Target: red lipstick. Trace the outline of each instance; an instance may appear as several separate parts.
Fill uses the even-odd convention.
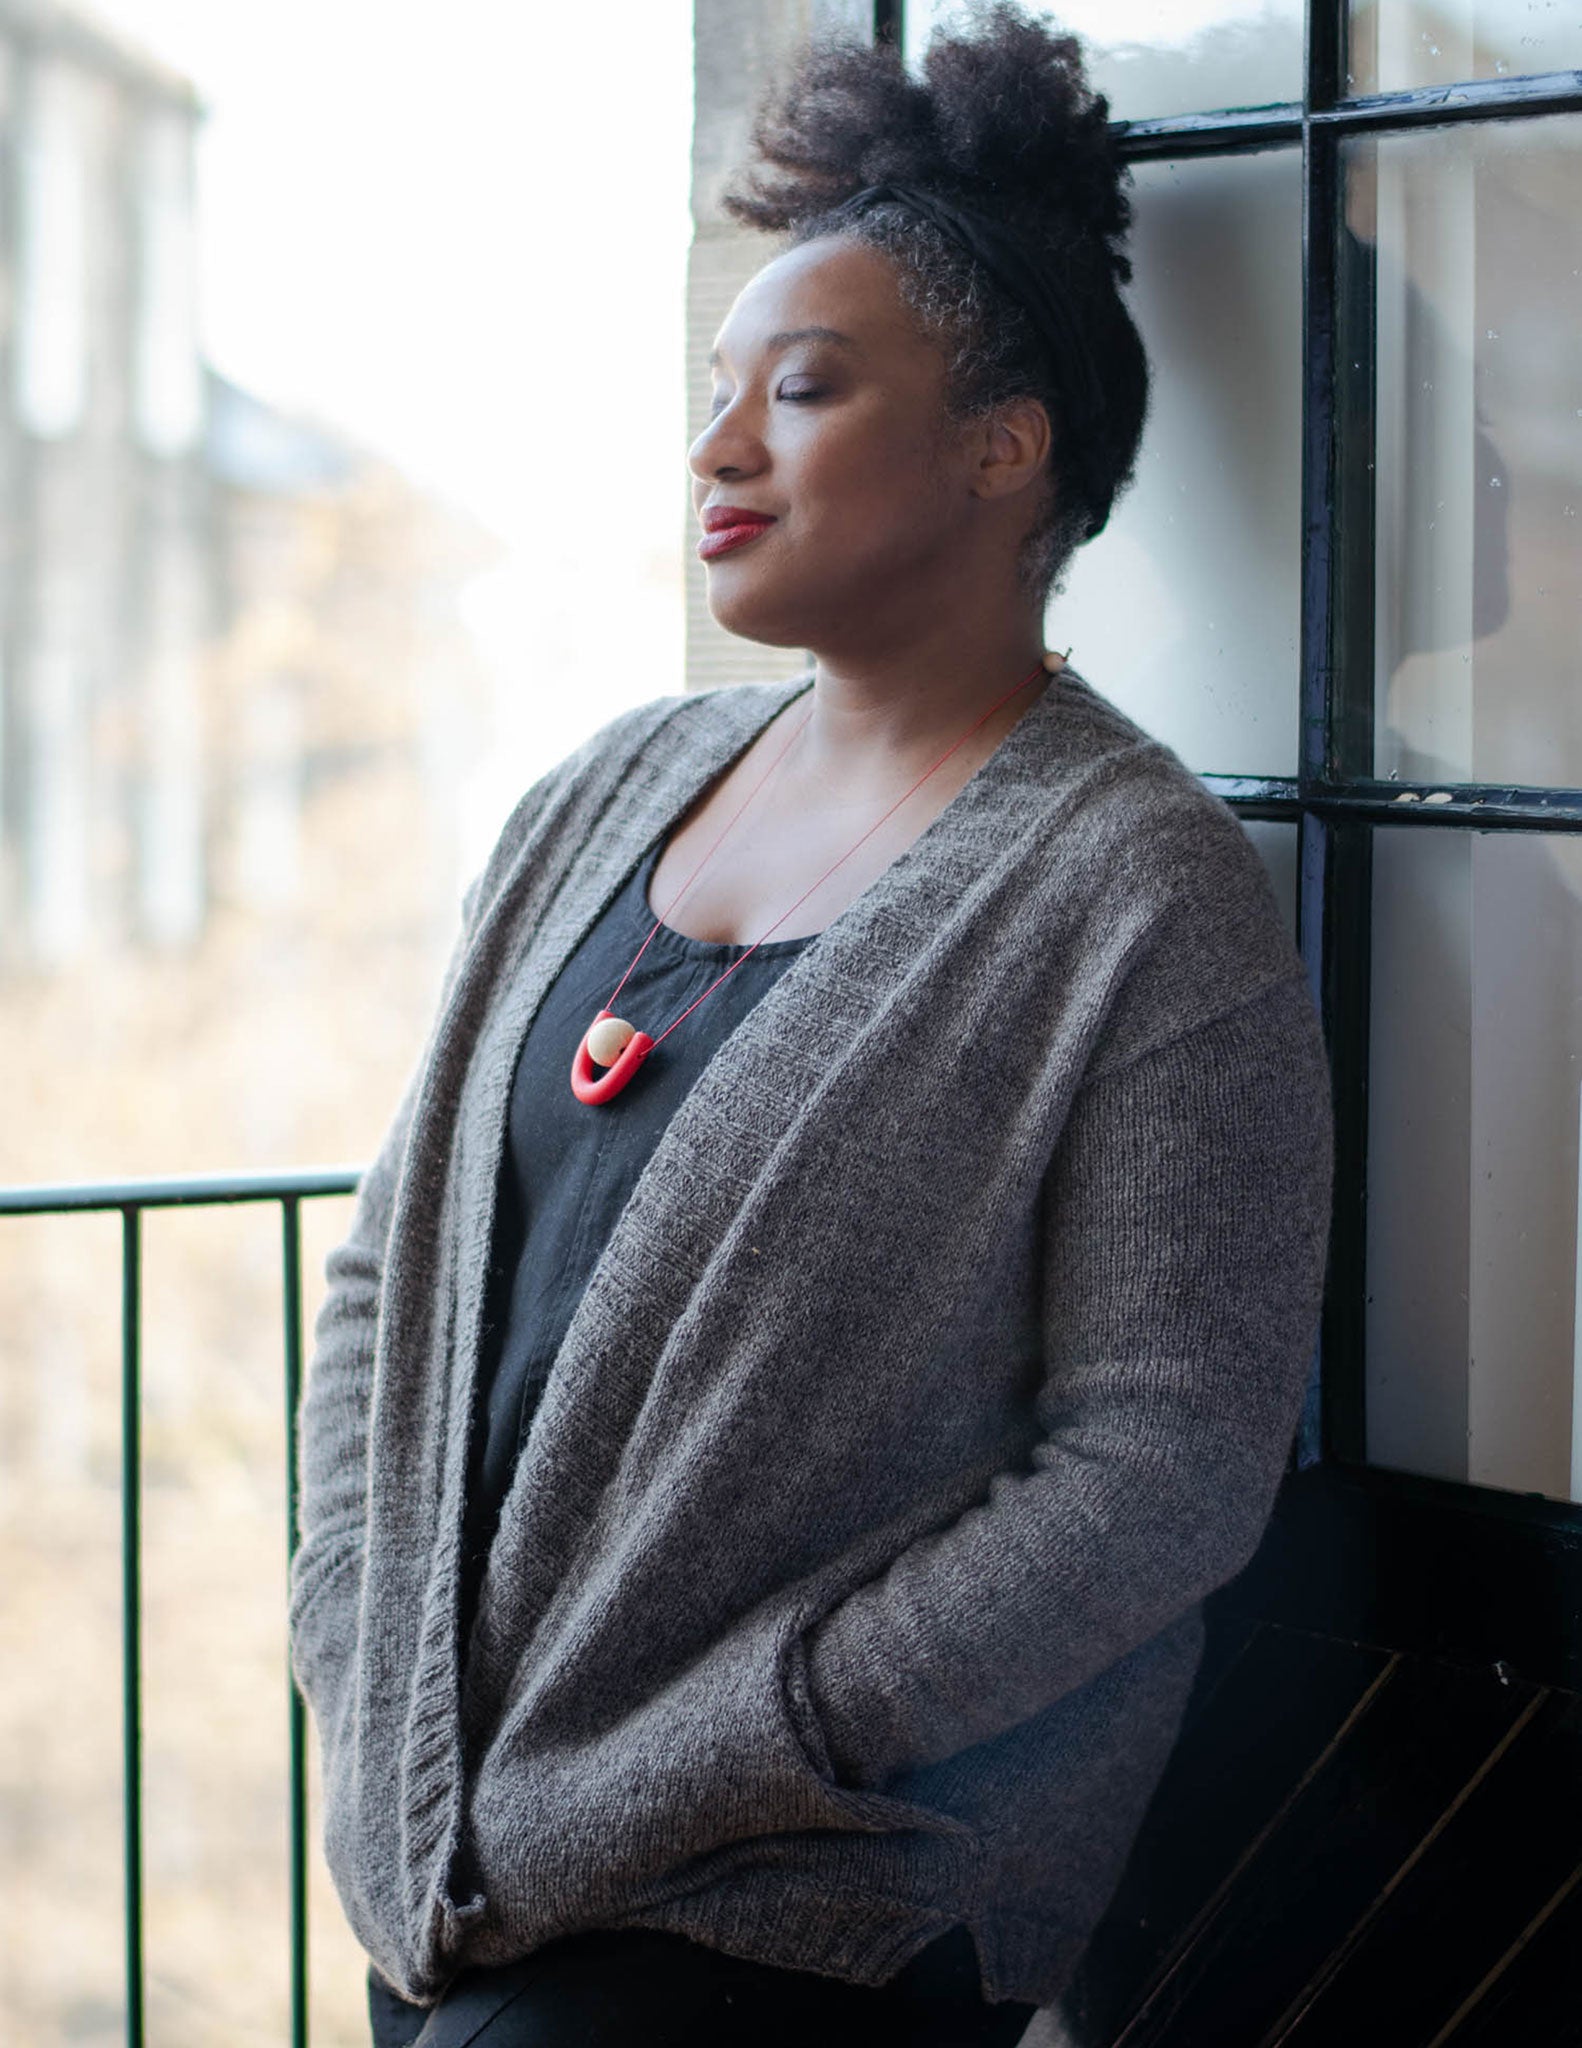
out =
[[[743,545],[756,538],[776,521],[774,515],[728,505],[716,505],[706,509],[703,514],[705,533],[698,543],[696,552],[701,559],[709,560]]]

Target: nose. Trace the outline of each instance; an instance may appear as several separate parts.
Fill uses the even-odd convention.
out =
[[[740,402],[732,401],[724,406],[706,425],[688,450],[688,464],[694,478],[705,485],[721,480],[756,474],[764,465],[766,456],[762,443],[745,418]]]

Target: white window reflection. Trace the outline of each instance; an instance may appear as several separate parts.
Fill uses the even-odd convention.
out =
[[[1409,89],[1459,81],[1521,75],[1582,66],[1582,16],[1575,7],[1530,0],[1353,0],[1350,16],[1346,91],[1358,94]]]
[[[1112,119],[1134,119],[1300,100],[1303,92],[1303,0],[1061,0],[1057,6],[1029,6],[1082,39],[1092,84],[1109,98]],[[961,0],[911,0],[905,10],[905,54],[909,65],[918,63],[934,24],[961,18]]]
[[[1392,137],[1347,147],[1348,260],[1377,267],[1375,765],[1380,776],[1417,780],[1582,784],[1582,697],[1574,681],[1582,605],[1582,409],[1576,338],[1582,319],[1582,223],[1577,216],[1582,137],[1575,122],[1560,118]]]
[[[1383,828],[1375,834],[1367,1263],[1367,1461],[1376,1464],[1504,1489],[1582,1499],[1573,1415],[1580,1402],[1578,1128],[1582,1075],[1582,836],[1419,828]]]
[[[1133,307],[1152,363],[1152,398],[1137,477],[1101,537],[1080,550],[1048,623],[1050,645],[1072,648],[1073,665],[1199,772],[1290,775],[1297,770],[1299,701],[1301,276],[1300,161],[1293,150],[1230,159],[1141,164],[1136,168]]]

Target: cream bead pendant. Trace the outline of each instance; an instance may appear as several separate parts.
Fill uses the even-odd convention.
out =
[[[572,1089],[578,1100],[594,1106],[605,1103],[621,1092],[637,1071],[656,1041],[606,1009],[601,1009],[580,1042],[572,1070]],[[602,1075],[594,1075],[594,1061],[607,1069]]]
[[[579,1043],[572,1065],[571,1084],[576,1099],[591,1106],[609,1102],[627,1086],[651,1051],[757,949],[849,857],[1003,704],[1043,674],[1055,676],[1066,666],[1066,656],[1046,650],[1037,666],[992,704],[835,862],[685,1009],[655,1038],[635,1028],[608,1006],[600,1010]],[[714,841],[666,911],[665,916],[682,900],[721,842],[778,767],[812,714],[811,709]],[[609,999],[613,1005],[664,921],[658,919]],[[595,1065],[606,1071],[596,1075]]]
[[[635,1034],[635,1027],[625,1020],[609,1016],[601,1016],[589,1029],[586,1042],[590,1057],[596,1065],[606,1068],[614,1064]]]

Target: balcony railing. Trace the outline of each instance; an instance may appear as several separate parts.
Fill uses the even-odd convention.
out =
[[[281,1173],[0,1188],[0,1217],[119,1212],[121,1219],[121,1413],[120,1446],[123,1740],[126,2028],[127,2048],[143,2048],[145,2036],[141,1702],[141,1426],[142,1222],[147,1210],[266,1202],[278,1204],[280,1213],[286,1465],[286,1566],[295,1542],[297,1491],[295,1424],[302,1370],[301,1205],[305,1200],[354,1194],[360,1170],[340,1168]],[[304,1705],[288,1671],[286,1678],[290,1783],[289,1868],[291,2048],[308,2048],[306,1756]]]

